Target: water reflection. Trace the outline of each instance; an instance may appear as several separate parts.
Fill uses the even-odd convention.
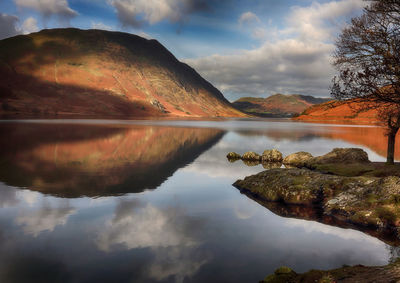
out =
[[[27,234],[31,234],[35,237],[39,235],[41,232],[48,231],[53,231],[56,226],[61,225],[65,225],[70,215],[74,214],[76,211],[73,207],[72,208],[67,200],[60,200],[58,204],[53,207],[50,203],[43,203],[41,207],[33,209],[28,209],[22,208],[19,213],[15,221],[18,225],[22,226],[23,231]]]
[[[0,180],[12,186],[25,187],[30,189],[63,197],[98,196],[135,192],[156,188],[178,169],[193,161],[197,156],[217,142],[223,135],[222,131],[214,129],[199,129],[136,126],[132,127],[88,125],[69,125],[23,124],[0,124],[0,134],[1,138],[0,151]]]
[[[231,164],[225,160],[228,151],[242,152],[253,150],[260,153],[269,148],[276,148],[286,154],[302,150],[318,155],[330,151],[332,147],[352,147],[357,142],[346,137],[348,128],[290,123],[230,122],[177,122],[153,124],[102,122],[61,124],[19,123],[0,123],[0,282],[256,282],[281,265],[288,265],[300,272],[313,268],[322,269],[339,267],[344,264],[360,264],[373,265],[386,264],[397,252],[392,246],[358,231],[330,226],[316,222],[289,218],[294,211],[275,213],[241,194],[231,184],[236,180],[265,169],[260,165],[247,167],[240,161]],[[383,160],[366,141],[364,147],[372,160]],[[313,219],[308,212],[296,211],[305,219]]]
[[[142,248],[150,248],[155,257],[153,261],[148,267],[149,277],[159,280],[163,280],[172,276],[175,278],[175,282],[183,282],[185,278],[191,277],[199,270],[201,266],[207,263],[209,255],[199,249],[201,242],[196,237],[203,228],[204,220],[189,216],[178,206],[173,206],[165,208],[159,208],[148,203],[144,203],[137,199],[132,199],[128,200],[120,200],[116,208],[112,220],[108,221],[99,236],[96,242],[99,249],[106,252],[114,250],[123,249],[128,250]]]
[[[19,201],[17,197],[17,192],[16,188],[13,188],[0,183],[0,207],[10,207],[17,205]]]
[[[387,138],[385,135],[385,129],[381,127],[364,127],[360,126],[356,127],[346,126],[334,126],[330,125],[326,130],[321,126],[310,124],[310,127],[300,131],[286,128],[278,129],[272,129],[264,132],[255,130],[247,131],[240,130],[235,132],[243,136],[266,136],[272,141],[281,144],[286,141],[296,142],[299,144],[312,143],[323,138],[347,142],[354,146],[366,147],[382,158],[386,156],[387,142]],[[400,141],[396,141],[395,156],[396,160],[400,160]],[[289,154],[294,152],[294,151],[286,153]]]
[[[158,208],[150,204],[146,204],[136,199],[131,200],[122,200],[117,207],[113,219],[106,224],[106,229],[99,237],[97,243],[100,250],[109,251],[114,247],[119,245],[126,249],[149,247],[157,248],[158,247],[183,246],[192,246],[197,244],[195,240],[190,236],[190,233],[195,233],[196,229],[200,229],[200,223],[184,217],[184,213],[180,212],[178,208],[174,207],[163,209]]]

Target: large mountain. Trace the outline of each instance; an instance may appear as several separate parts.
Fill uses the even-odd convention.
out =
[[[132,34],[95,30],[82,30],[69,28],[45,30],[28,35],[21,35],[0,41],[0,115],[8,117],[113,117],[127,118],[132,117],[167,116],[195,116],[199,117],[222,116],[240,116],[244,115],[232,107],[220,92],[189,66],[179,61],[164,47],[157,40],[148,40]]]
[[[300,113],[312,105],[330,101],[328,100],[332,100],[328,98],[318,98],[311,96],[302,95],[296,94],[288,95],[280,94],[276,94],[266,98],[244,97],[237,100],[233,104],[236,108],[246,113],[258,116],[271,117],[290,117],[296,114]]]
[[[367,124],[375,124],[380,122],[377,116],[378,112],[374,109],[365,110],[365,107],[360,107],[355,100],[348,100],[346,101],[333,101],[324,103],[317,105],[312,106],[304,111],[301,115],[295,118],[297,120],[307,121],[330,122],[347,122]]]

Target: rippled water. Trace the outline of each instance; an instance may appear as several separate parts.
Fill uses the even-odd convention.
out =
[[[240,193],[232,184],[236,179],[265,170],[261,165],[249,167],[240,162],[230,163],[225,158],[227,151],[242,153],[251,149],[261,153],[264,149],[277,148],[285,154],[305,150],[315,155],[323,154],[335,147],[360,147],[367,151],[371,160],[384,161],[385,141],[381,129],[374,127],[309,124],[270,120],[186,121],[76,121],[40,121],[0,122],[0,282],[153,282],[257,282],[279,266],[286,265],[299,272],[315,269],[337,268],[345,264],[383,265],[394,256],[394,248],[377,239],[358,231],[330,226],[312,221],[281,217]]]

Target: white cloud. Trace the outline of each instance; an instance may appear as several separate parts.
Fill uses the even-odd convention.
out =
[[[333,40],[332,36],[335,36],[337,32],[343,27],[344,19],[355,15],[356,12],[361,10],[366,5],[365,1],[359,0],[343,0],[339,1],[333,1],[323,4],[314,1],[310,7],[296,7],[292,8],[292,12],[287,19],[289,27],[285,32],[288,33],[296,33],[299,35],[299,39],[304,40]]]
[[[14,36],[20,33],[20,31],[17,25],[19,20],[17,16],[0,13],[0,39],[2,39]]]
[[[267,30],[264,28],[260,27],[256,27],[253,31],[252,33],[252,37],[256,39],[265,39],[267,35]]]
[[[77,12],[70,8],[67,0],[14,0],[16,5],[21,8],[25,8],[34,10],[40,13],[45,17],[57,16],[61,21],[67,21],[72,18],[78,15]]]
[[[110,31],[115,30],[112,27],[101,22],[93,22],[92,20],[91,24],[91,28],[93,29],[106,30]]]
[[[252,50],[240,50],[230,55],[213,55],[201,58],[185,60],[186,62],[196,69],[202,75],[223,91],[227,97],[233,100],[239,97],[251,95],[256,96],[277,93],[300,93],[321,96],[327,96],[330,82],[334,72],[330,64],[330,57],[334,49],[333,39],[339,31],[345,20],[361,10],[365,2],[361,0],[342,0],[340,1],[333,1],[323,4],[315,3],[308,7],[293,7],[286,20],[287,26],[274,32],[274,34],[279,34],[279,38],[274,38],[263,43],[259,47]],[[258,37],[266,36],[264,30],[253,31],[253,36]]]
[[[186,19],[186,16],[197,11],[207,10],[208,6],[204,0],[110,0],[110,4],[115,8],[119,19],[123,25],[137,27],[145,23],[154,24],[164,20],[168,20],[171,22],[180,22]]]
[[[35,18],[31,17],[29,17],[23,22],[21,27],[23,35],[24,34],[28,34],[33,32],[37,32],[39,29],[37,24],[37,20]]]
[[[256,22],[260,23],[261,22],[260,20],[255,13],[249,11],[241,14],[238,21],[240,25],[242,25],[248,23]]]

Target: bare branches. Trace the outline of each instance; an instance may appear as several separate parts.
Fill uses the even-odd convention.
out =
[[[364,10],[363,15],[352,19],[351,24],[343,30],[336,43],[336,49],[333,55],[334,59],[333,63],[339,74],[333,78],[331,88],[331,95],[338,100],[355,99],[359,111],[365,109],[377,109],[380,120],[386,124],[387,128],[388,144],[387,163],[394,164],[394,147],[396,134],[400,127],[400,0],[371,0],[369,5]]]
[[[336,49],[333,55],[334,59],[333,63],[339,74],[332,80],[331,93],[333,97],[340,100],[354,98],[359,98],[370,103],[384,107],[393,104],[398,105],[394,108],[400,108],[400,1],[392,0],[373,0],[364,10],[363,15],[352,19],[351,23],[348,27],[344,28],[336,43]],[[391,109],[390,113],[394,113]]]

